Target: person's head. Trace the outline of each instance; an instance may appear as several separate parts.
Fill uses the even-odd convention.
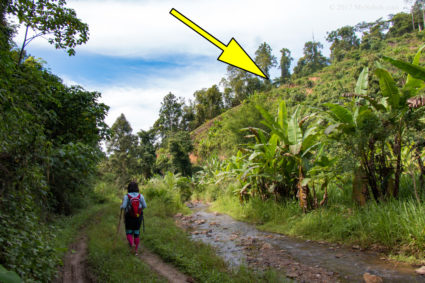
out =
[[[129,183],[128,188],[128,193],[133,192],[139,192],[139,188],[137,183],[133,181]]]

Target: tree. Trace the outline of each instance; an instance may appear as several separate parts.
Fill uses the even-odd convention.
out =
[[[380,18],[374,22],[366,23],[368,22],[363,22],[356,25],[356,31],[363,32],[361,40],[360,48],[364,50],[379,50],[383,46],[383,42],[382,42],[385,37],[384,31],[388,29],[389,25],[389,21],[385,21]]]
[[[56,49],[66,49],[69,55],[75,55],[75,46],[88,42],[88,25],[77,18],[76,12],[72,9],[65,7],[67,1],[61,0],[9,0],[8,13],[17,17],[20,25],[25,24],[25,34],[19,56],[18,64],[20,64],[23,57],[25,47],[34,39],[38,37],[42,37],[46,38],[50,44],[54,44]],[[35,33],[32,37],[28,35],[30,29]]]
[[[290,66],[293,59],[291,56],[291,54],[290,50],[286,48],[283,48],[280,50],[281,54],[280,65],[281,73],[280,82],[284,83],[288,81],[289,80],[291,75],[290,72]]]
[[[111,128],[112,133],[110,139],[107,143],[107,149],[109,153],[118,152],[129,153],[133,147],[135,138],[132,134],[132,129],[124,114],[121,114],[116,120]]]
[[[270,46],[266,43],[264,41],[258,48],[255,53],[256,57],[255,58],[256,65],[257,64],[267,77],[269,77],[269,72],[270,68],[276,66],[277,62],[276,57],[272,55],[272,50]]]
[[[107,144],[108,153],[112,153],[109,159],[109,165],[112,172],[116,174],[117,185],[122,189],[130,180],[132,175],[137,173],[135,169],[137,165],[135,155],[135,148],[137,140],[137,137],[132,134],[132,129],[124,114],[121,114],[114,123],[111,129],[111,137]]]
[[[195,118],[196,120],[195,106],[194,104],[190,99],[188,105],[187,104],[183,104],[183,108],[182,109],[183,113],[182,116],[181,129],[186,131],[190,131],[195,129],[197,125]]]
[[[403,13],[398,13],[392,16],[390,20],[391,24],[392,24],[387,35],[389,37],[396,37],[401,36],[407,33],[413,32],[413,28],[411,22],[411,15],[401,12]]]
[[[219,115],[224,107],[223,104],[223,95],[218,88],[217,85],[213,85],[213,86],[207,89],[198,90],[194,93],[195,101],[195,111],[196,113],[195,118],[196,122],[196,126],[198,126],[205,122],[206,120],[211,119]]]
[[[423,30],[424,28],[425,14],[425,0],[416,0],[414,4],[412,5],[411,9],[412,23],[412,27],[414,31],[415,29],[415,25],[417,25],[419,31]]]
[[[250,96],[256,91],[264,90],[265,86],[259,78],[255,76],[250,73],[235,67],[228,65],[227,70],[227,79],[222,78],[221,83],[224,87],[225,91],[225,100],[230,102],[232,102],[232,107],[239,105],[241,102]]]
[[[296,67],[294,68],[294,72],[298,77],[305,76],[309,75],[319,70],[328,65],[328,59],[322,55],[321,50],[323,46],[320,42],[310,41],[305,43],[304,49],[304,56],[300,58],[298,62]]]
[[[232,93],[232,89],[229,87],[225,87],[223,94],[223,107],[226,109],[228,109],[232,107],[233,103],[234,97]],[[220,83],[221,84],[225,79],[223,78]]]
[[[154,167],[156,159],[156,155],[154,143],[155,139],[155,135],[154,131],[150,130],[151,131],[144,131],[142,130],[137,133],[138,137],[138,143],[135,149],[135,154],[137,161],[138,172],[139,170],[145,179],[147,179],[151,177],[154,171]]]
[[[330,48],[331,52],[331,61],[341,61],[344,57],[344,53],[354,48],[359,48],[360,41],[356,35],[354,27],[350,26],[345,26],[339,29],[329,32],[326,40],[332,44]]]
[[[171,156],[171,163],[173,172],[180,173],[184,176],[190,176],[192,173],[192,168],[189,156],[189,154],[193,149],[192,141],[189,132],[181,131],[174,134],[168,141],[168,150]]]
[[[159,135],[161,139],[165,139],[169,134],[177,131],[181,129],[182,117],[183,113],[182,112],[182,108],[183,102],[178,100],[176,96],[170,92],[170,93],[165,96],[162,103],[161,102],[161,107],[159,113],[159,117],[155,123],[154,128]]]
[[[180,173],[184,176],[188,176],[192,174],[192,166],[190,161],[189,154],[193,149],[192,141],[188,132],[184,131],[173,132],[167,139],[163,147],[158,150],[158,158],[156,164],[157,168],[164,174],[168,171],[175,173]]]

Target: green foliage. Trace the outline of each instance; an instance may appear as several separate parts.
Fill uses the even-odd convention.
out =
[[[425,2],[424,0],[416,0],[412,6],[411,9],[412,20],[414,24],[418,30],[423,30],[425,26],[424,24],[424,20]]]
[[[107,150],[111,155],[109,158],[108,163],[109,171],[116,175],[116,185],[120,188],[124,188],[128,184],[135,172],[136,163],[135,154],[135,145],[138,138],[132,134],[132,129],[124,114],[121,114],[114,123],[111,129],[111,138],[107,142]]]
[[[75,238],[82,224],[92,217],[101,208],[93,203],[89,208],[70,217],[56,215],[54,220],[46,223],[39,215],[40,213],[39,208],[34,208],[30,195],[22,195],[14,193],[2,198],[2,213],[0,217],[0,237],[1,253],[0,260],[7,269],[16,271],[25,282],[51,282],[56,276],[61,259],[66,251],[68,246]]]
[[[135,153],[137,157],[137,164],[138,170],[140,170],[144,178],[147,179],[151,177],[155,169],[154,167],[156,159],[155,147],[154,144],[155,138],[153,130],[147,131],[142,130],[138,132],[139,143],[135,150]]]
[[[21,279],[15,272],[11,271],[7,271],[1,264],[0,266],[0,281],[6,283],[20,283],[21,281]]]
[[[424,47],[421,47],[415,56],[412,64],[399,60],[395,60],[388,57],[383,58],[403,70],[408,70],[409,75],[405,86],[399,89],[390,73],[377,62],[374,72],[379,81],[379,94],[373,96],[369,95],[367,90],[368,74],[368,68],[364,69],[360,75],[355,90],[356,101],[351,103],[352,110],[335,104],[326,104],[330,109],[329,113],[334,122],[328,128],[327,133],[331,133],[334,129],[338,129],[344,133],[348,139],[340,140],[353,150],[359,161],[363,170],[367,173],[369,186],[376,201],[382,196],[392,195],[397,198],[400,184],[400,176],[402,172],[402,163],[401,154],[408,138],[402,136],[406,129],[418,127],[422,123],[406,113],[418,112],[418,110],[409,109],[408,99],[414,96],[425,86],[423,83],[424,77],[419,66],[420,55]],[[395,158],[389,155],[391,151]],[[351,140],[355,141],[354,145]]]
[[[48,282],[55,274],[58,261],[54,247],[51,240],[54,239],[54,233],[48,225],[41,226],[39,222],[40,218],[37,211],[33,208],[34,204],[30,198],[17,192],[14,192],[2,197],[2,209],[0,221],[0,246],[2,247],[0,251],[0,261],[7,269],[15,271],[20,277],[29,282]]]
[[[118,188],[123,188],[132,180],[141,180],[150,178],[155,171],[156,154],[155,151],[156,149],[154,144],[155,140],[155,130],[152,129],[148,131],[140,130],[137,134],[137,136],[132,134],[132,129],[124,114],[121,114],[114,123],[111,129],[111,137],[106,143],[108,152],[111,154],[105,163],[105,166],[101,169],[105,172],[108,172],[114,174],[115,183]]]
[[[223,95],[220,91],[217,85],[213,85],[213,86],[207,89],[198,90],[194,93],[195,101],[195,123],[196,127],[199,126],[207,120],[211,119],[219,115],[224,107],[223,102]]]
[[[256,65],[257,64],[267,77],[269,77],[269,72],[270,68],[276,66],[277,62],[276,57],[272,55],[272,50],[270,46],[266,43],[264,41],[258,48],[255,53],[256,57],[255,58]]]
[[[227,68],[227,78],[225,79],[223,78],[221,82],[228,91],[227,95],[228,99],[231,103],[232,107],[236,106],[242,103],[246,99],[251,96],[257,91],[263,88],[261,81],[255,76],[238,68],[229,65]]]
[[[280,67],[281,73],[280,82],[283,83],[287,82],[290,78],[291,74],[290,73],[290,66],[293,59],[291,56],[291,54],[290,50],[286,48],[283,48],[279,51],[281,52]]]
[[[340,61],[344,58],[345,52],[349,51],[354,48],[359,48],[360,41],[356,35],[354,27],[350,26],[345,26],[334,31],[329,32],[326,40],[332,44],[330,48],[331,52],[331,57],[330,55],[332,61]]]
[[[320,70],[328,65],[328,59],[322,55],[321,50],[324,46],[319,42],[310,41],[305,43],[304,48],[304,56],[299,59],[293,71],[295,76],[299,77],[311,75],[313,73]]]
[[[377,51],[381,49],[384,45],[383,41],[385,37],[384,30],[388,29],[389,23],[388,21],[385,21],[381,18],[376,21],[368,23],[364,22],[360,23],[356,25],[356,30],[362,32],[363,32],[360,45],[360,50],[368,50]]]
[[[47,38],[48,42],[54,45],[56,49],[66,49],[69,55],[75,55],[75,46],[88,42],[88,25],[77,18],[76,12],[72,9],[65,7],[67,1],[63,0],[58,1],[46,0],[31,1],[29,0],[10,0],[8,3],[7,12],[17,17],[19,21],[19,25],[24,24],[26,28],[26,32],[20,53],[18,62],[20,63],[23,56],[24,49],[34,38],[39,37]],[[32,29],[34,33],[32,37],[28,37],[28,29]]]
[[[234,107],[242,103],[246,99],[252,96],[255,92],[269,90],[272,86],[269,80],[260,80],[258,77],[238,68],[229,65],[227,68],[227,78],[223,78],[221,82],[225,89],[225,93],[224,95],[227,105]],[[265,42],[260,45],[256,51],[255,63],[263,70],[268,77],[270,68],[276,66],[277,62],[276,57],[272,55],[272,51],[270,46]]]
[[[61,253],[53,242],[57,234],[54,225],[47,220],[58,217],[58,213],[69,214],[91,201],[92,192],[91,185],[101,153],[99,144],[101,139],[108,135],[108,130],[104,120],[108,107],[98,101],[100,94],[96,92],[89,92],[78,86],[69,87],[63,84],[61,79],[47,71],[41,63],[29,56],[19,67],[16,63],[17,53],[10,50],[10,31],[5,20],[5,4],[1,2],[0,67],[2,75],[0,79],[0,249],[0,262],[4,267],[17,273],[25,282],[50,282],[55,275]],[[44,24],[54,25],[53,21],[61,21],[44,9],[55,9],[64,5],[64,1],[47,5],[47,1],[7,1],[10,11],[18,13],[23,21],[29,20],[38,27],[37,19],[30,19],[27,12],[35,6],[40,8],[39,12],[49,17]],[[62,35],[72,48],[75,42],[65,36],[74,36],[71,30]],[[60,8],[64,18],[70,15],[74,12]],[[68,17],[70,27],[76,28]],[[64,42],[58,41],[59,46]]]
[[[183,103],[177,99],[175,95],[170,92],[170,93],[165,96],[162,103],[161,102],[161,107],[159,113],[159,117],[155,123],[153,127],[162,140],[166,140],[169,134],[182,130],[183,121],[182,108]]]
[[[412,25],[412,16],[406,13],[396,13],[390,20],[392,24],[388,32],[388,37],[395,37],[404,35],[404,34],[412,32],[414,29]]]
[[[180,173],[185,176],[190,176],[192,173],[192,166],[189,158],[189,154],[193,149],[192,141],[188,132],[180,131],[181,132],[176,132],[169,136],[165,142],[165,146],[158,152],[158,156],[157,167],[163,173],[170,171],[174,173]]]

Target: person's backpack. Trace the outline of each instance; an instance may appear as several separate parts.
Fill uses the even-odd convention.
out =
[[[126,210],[126,214],[130,216],[130,217],[139,218],[142,212],[142,210],[140,207],[141,195],[139,194],[135,197],[133,197],[129,194],[127,195],[128,199]]]

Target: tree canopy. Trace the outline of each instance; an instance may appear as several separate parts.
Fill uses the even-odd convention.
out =
[[[8,0],[7,12],[12,15],[17,17],[19,24],[25,25],[26,30],[19,57],[19,64],[23,57],[25,48],[32,40],[38,37],[46,38],[50,44],[54,45],[56,49],[65,49],[70,56],[75,54],[75,47],[87,42],[89,38],[88,25],[77,18],[76,12],[70,8],[66,8],[66,0],[39,0],[35,1],[31,0]],[[30,36],[27,32],[31,29],[34,34]]]
[[[299,77],[302,76],[306,76],[315,72],[319,70],[328,65],[328,59],[322,55],[321,50],[323,46],[320,42],[310,41],[305,43],[303,51],[305,55],[298,60],[297,65],[294,69],[294,73]]]

